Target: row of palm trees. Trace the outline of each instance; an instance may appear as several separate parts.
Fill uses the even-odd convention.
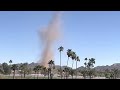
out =
[[[85,70],[84,77],[85,79],[87,74],[88,75],[89,75],[91,80],[92,77],[91,77],[93,74],[93,68],[95,63],[95,59],[93,58],[87,59],[89,58],[85,58],[85,64],[84,62],[85,68],[84,72]]]
[[[47,63],[49,64],[49,68],[47,68],[43,66],[39,65],[35,66],[33,70],[35,73],[36,75],[37,73],[37,78],[38,80],[38,76],[41,72],[44,76],[45,79],[45,77],[48,73],[48,79],[52,79],[53,77],[53,75],[52,70],[55,69],[55,65],[53,60],[51,60]]]
[[[40,73],[42,73],[44,75],[44,79],[46,75],[48,74],[48,79],[52,79],[53,76],[52,76],[52,69],[54,69],[55,68],[55,65],[53,60],[51,60],[48,63],[49,64],[49,68],[46,68],[47,67],[41,66],[41,65],[38,65],[33,68],[33,71],[35,72],[35,74],[37,74],[37,79],[38,79]],[[12,64],[13,61],[11,60],[9,61],[9,64],[10,64],[10,70],[13,71],[13,79],[15,79],[15,74],[16,74],[16,71],[19,71],[20,74],[21,74],[21,79],[23,74],[24,75],[24,79],[26,77],[26,75],[29,69],[28,69],[28,64],[26,63],[24,63],[19,66],[17,64]],[[35,75],[34,78],[35,78]],[[11,64],[12,64],[12,65]]]
[[[67,58],[66,66],[64,70],[62,70],[62,64],[61,66],[62,61],[61,56],[61,52],[65,51],[64,50],[64,47],[60,46],[58,49],[60,53],[60,75],[62,80],[63,76],[63,72],[65,72],[66,80],[68,77],[70,72],[73,79],[73,71],[74,73],[73,66],[75,61],[76,63],[76,72],[75,70],[76,77],[77,79],[77,74],[78,70],[77,72],[78,65],[77,65],[79,61],[80,63],[80,59],[79,56],[75,53],[77,52],[72,51],[72,49],[68,49],[66,55],[67,53],[68,60]],[[39,65],[34,67],[33,71],[34,71],[36,75],[37,73],[37,79],[39,74],[40,72],[41,74],[41,70],[45,77],[48,73],[48,79],[52,79],[53,75],[52,71],[55,67],[54,61],[52,60],[51,60],[47,63],[49,64],[49,68],[47,68],[43,66]],[[86,62],[84,63],[85,65],[86,71],[88,67],[89,71],[90,69],[91,68],[93,67],[93,64],[95,64],[95,59],[93,58],[89,59],[85,58]],[[27,68],[27,63],[22,64],[19,68],[21,70],[21,74],[22,72],[24,75],[24,79],[26,74]],[[18,67],[17,64],[13,64],[11,67],[12,60],[9,61],[12,71],[13,69],[13,78],[15,78],[15,71],[16,71]],[[69,61],[69,60],[70,58],[72,61],[71,71],[68,67]],[[87,60],[89,60],[88,64],[87,61]],[[22,78],[22,74],[21,75]]]
[[[68,61],[67,59],[67,64],[65,69],[66,77],[66,79],[68,75],[67,74],[68,68],[67,70],[69,59],[70,57],[72,60],[72,70],[70,71],[74,72],[72,71],[73,69],[74,61],[76,61],[76,79],[77,77],[77,62],[79,61],[80,62],[79,56],[76,55],[76,52],[72,51],[72,49],[68,49],[67,51]],[[61,53],[64,49],[61,45],[58,49],[60,53],[60,72],[61,78],[61,80],[63,75],[62,74],[63,69],[62,71],[61,67]],[[73,75],[72,73],[72,77],[73,79]]]

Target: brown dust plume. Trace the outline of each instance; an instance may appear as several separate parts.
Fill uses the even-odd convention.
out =
[[[42,65],[47,68],[48,68],[48,63],[50,60],[54,60],[54,56],[53,47],[54,43],[60,36],[60,17],[61,13],[62,12],[59,11],[55,12],[53,17],[51,21],[48,25],[47,27],[43,28],[41,32],[40,31],[40,36],[42,43],[42,44],[44,47],[42,53],[41,57],[42,55],[42,57],[40,61],[41,65]]]

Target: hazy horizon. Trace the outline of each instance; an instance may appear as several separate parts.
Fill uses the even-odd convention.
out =
[[[61,45],[62,46],[64,47],[64,51],[62,53],[62,65],[66,65],[67,60],[67,56],[66,53],[67,49],[71,49],[76,52],[76,54],[80,57],[81,61],[78,65],[79,66],[83,66],[84,62],[84,58],[95,58],[96,62],[95,66],[107,65],[111,65],[115,63],[120,63],[119,59],[120,43],[119,39],[120,29],[120,12],[118,11],[65,11],[62,16],[62,25],[61,30],[63,34],[63,38],[57,42],[54,48],[55,58],[55,64],[59,66],[59,53],[58,49]],[[41,43],[39,39],[38,33],[38,29],[39,30],[47,25],[51,19],[53,14],[53,11],[4,11],[0,11],[0,59],[0,63],[7,62],[9,62],[10,59],[13,60],[13,63],[19,63],[27,62],[29,63],[36,62],[42,57],[40,57],[42,49]],[[69,65],[70,66],[71,66],[72,60],[70,60]]]

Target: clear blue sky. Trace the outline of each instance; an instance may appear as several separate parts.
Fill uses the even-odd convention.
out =
[[[67,56],[66,55],[66,50],[70,48],[78,54],[81,60],[79,64],[79,66],[83,65],[85,56],[86,57],[90,58],[92,57],[96,59],[96,65],[94,66],[100,65],[104,65],[108,64],[109,65],[115,63],[119,63],[120,61],[120,39],[119,41],[120,35],[120,12],[110,11],[103,11],[105,12],[99,11],[74,11],[68,12],[68,11],[63,13],[62,18],[62,30],[64,34],[64,37],[60,40],[57,43],[54,48],[55,52],[55,63],[59,65],[59,56],[58,47],[62,45],[64,48],[64,52],[62,52],[62,65],[66,65]],[[0,63],[7,62],[11,59],[12,59],[14,63],[29,62],[27,63],[36,62],[41,58],[39,54],[41,53],[41,44],[39,41],[39,39],[37,31],[48,24],[52,16],[52,11],[47,12],[47,11],[18,11],[1,11],[0,14]],[[69,65],[71,66],[71,59]]]

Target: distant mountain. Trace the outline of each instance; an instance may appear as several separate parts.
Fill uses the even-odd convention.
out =
[[[106,69],[110,70],[115,68],[119,70],[120,70],[120,63],[116,63],[112,65],[100,66],[95,67],[93,68],[97,71],[105,71]],[[76,69],[80,70],[83,70],[85,68],[82,66]]]

